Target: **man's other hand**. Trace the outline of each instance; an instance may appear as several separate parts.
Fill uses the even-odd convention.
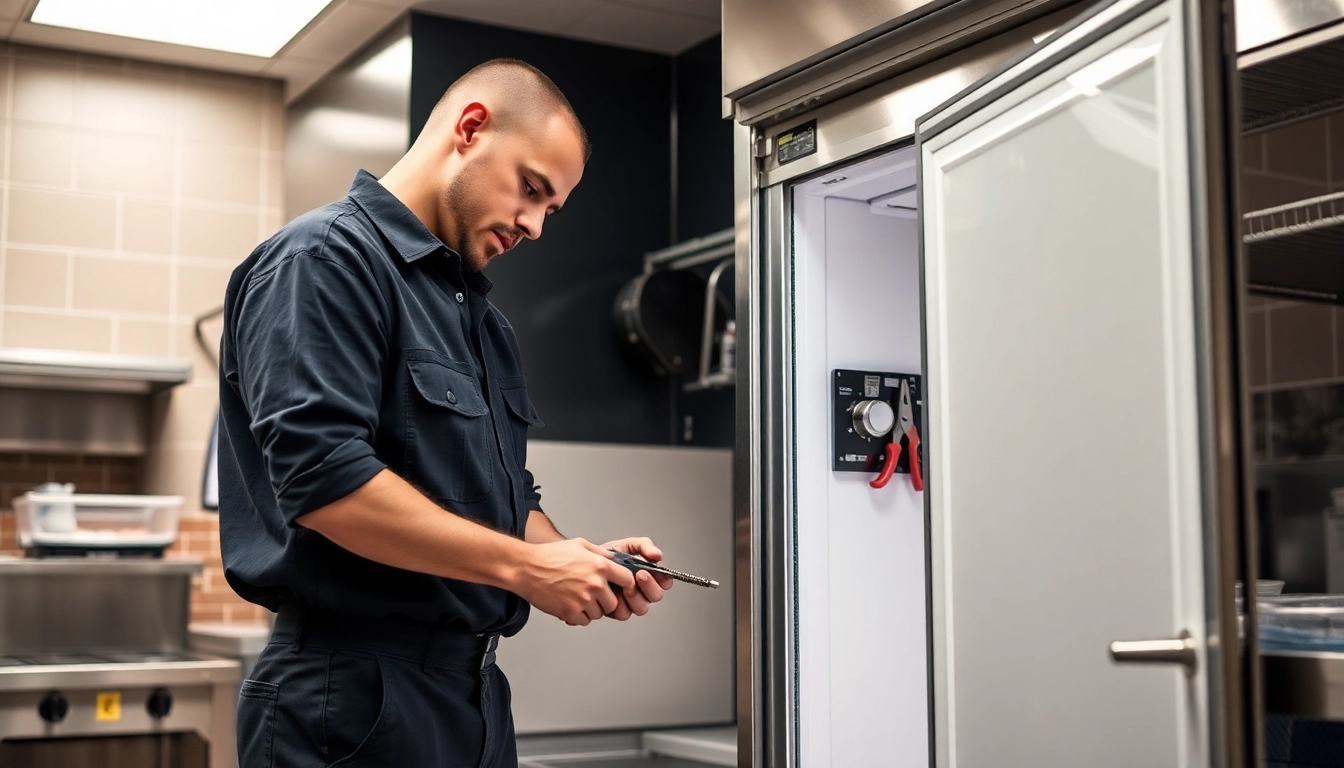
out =
[[[532,545],[532,552],[514,591],[535,607],[572,625],[585,626],[621,608],[617,594],[635,589],[635,579],[629,570],[611,560],[609,552],[583,539],[569,539],[551,543]]]
[[[635,586],[626,588],[616,594],[618,603],[614,610],[607,613],[609,617],[622,621],[628,620],[632,615],[643,616],[647,614],[652,604],[662,600],[666,591],[672,587],[673,580],[665,576],[652,574],[646,571],[639,571],[635,576]],[[652,563],[659,563],[662,558],[662,551],[648,538],[639,537],[611,541],[600,546],[605,550],[615,550],[638,556]]]

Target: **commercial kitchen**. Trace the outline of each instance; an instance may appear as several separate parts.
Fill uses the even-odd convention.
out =
[[[560,531],[594,541],[650,536],[682,582],[645,616],[573,628],[539,613],[489,657],[508,677],[521,768],[967,768],[1120,766],[1318,768],[1344,761],[1344,0],[566,0],[232,0],[0,0],[0,767],[198,768],[236,765],[238,695],[273,630],[274,614],[237,596],[223,575],[219,505],[219,367],[224,293],[233,269],[285,222],[345,195],[359,169],[382,177],[410,147],[448,84],[487,59],[520,58],[546,72],[572,104],[594,146],[581,183],[545,235],[490,265],[491,301],[514,328],[527,370],[528,466]]]

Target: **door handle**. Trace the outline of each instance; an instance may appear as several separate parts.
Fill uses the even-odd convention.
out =
[[[1113,662],[1128,664],[1178,664],[1184,667],[1187,674],[1193,674],[1197,668],[1198,659],[1194,640],[1188,631],[1183,631],[1178,638],[1173,639],[1138,641],[1113,641],[1110,646],[1110,654]]]

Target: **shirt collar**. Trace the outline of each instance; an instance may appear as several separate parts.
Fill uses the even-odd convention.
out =
[[[425,227],[422,221],[371,174],[362,169],[357,172],[348,194],[366,213],[406,262],[411,263],[442,249],[460,270],[461,256],[447,246]],[[482,295],[488,294],[494,285],[482,274],[462,270],[461,273],[469,288]]]
[[[379,230],[384,235],[406,262],[413,262],[440,249],[444,249],[456,256],[445,244],[429,231],[417,216],[389,191],[370,173],[362,169],[356,173],[348,194],[370,218]]]
[[[486,278],[484,274],[479,272],[469,272],[463,271],[463,276],[468,286],[474,291],[483,296],[487,295],[491,290],[493,286],[492,282]]]

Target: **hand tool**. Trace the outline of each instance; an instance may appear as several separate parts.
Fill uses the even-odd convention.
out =
[[[637,556],[611,549],[614,561],[636,574],[641,570],[670,577],[670,578],[699,586],[715,589],[719,588],[719,582],[681,572],[652,563]]]
[[[918,449],[920,444],[918,432],[914,421],[908,380],[902,379],[900,386],[896,425],[892,432],[892,440],[885,447],[885,461],[878,477],[869,484],[874,488],[882,488],[888,483],[895,470],[903,450],[908,453],[911,482],[915,491],[922,491],[924,487]],[[904,449],[902,445],[903,439],[905,443]]]

